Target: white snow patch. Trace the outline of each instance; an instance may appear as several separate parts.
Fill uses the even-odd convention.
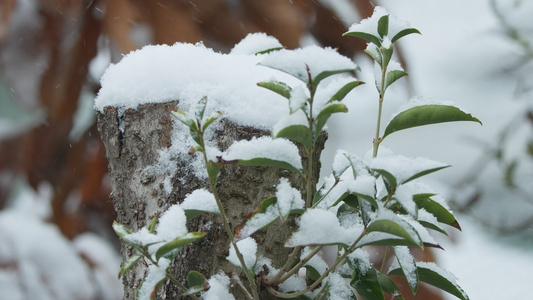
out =
[[[205,189],[198,189],[187,195],[185,199],[181,205],[182,209],[187,210],[196,210],[205,211],[213,213],[219,214],[219,210],[215,199],[213,194],[209,191]]]
[[[254,270],[257,260],[257,254],[256,256],[257,248],[257,244],[253,238],[247,236],[247,238],[240,240],[236,243],[239,250],[242,255],[247,269],[250,270]],[[236,266],[241,267],[242,266],[237,256],[235,249],[231,243],[230,248],[229,255],[227,258],[230,262]]]
[[[227,161],[236,160],[250,160],[256,158],[266,158],[272,160],[285,162],[291,165],[297,169],[302,169],[300,154],[299,156],[298,148],[290,141],[282,138],[274,139],[270,137],[264,136],[257,138],[255,137],[248,141],[246,140],[238,141],[234,143],[223,153],[222,158]]]
[[[186,222],[186,218],[185,213],[180,205],[175,204],[177,205],[173,205],[164,212],[160,218],[157,226],[156,227],[156,232],[157,237],[165,241],[170,241],[174,239],[179,236],[187,234]]]
[[[157,266],[152,264],[149,265],[148,270],[148,275],[145,277],[143,282],[137,293],[138,293],[136,299],[143,300],[148,300],[152,299],[151,295],[155,288],[158,283],[166,278],[166,271],[169,266],[171,261],[165,258],[161,258],[159,261]]]
[[[291,210],[298,209],[304,209],[305,203],[302,198],[300,191],[299,191],[291,186],[289,180],[285,178],[280,178],[280,181],[277,187],[276,195],[277,199],[277,205],[281,216],[285,217],[289,214]]]
[[[235,55],[254,55],[259,52],[275,48],[283,47],[279,41],[275,37],[269,36],[264,33],[250,33],[242,40],[232,48],[230,54]]]
[[[208,281],[210,287],[207,292],[201,294],[202,299],[207,300],[235,300],[234,296],[229,293],[228,289],[230,285],[230,280],[223,272],[212,276]]]
[[[447,166],[446,164],[425,158],[421,157],[411,158],[399,155],[384,156],[380,155],[370,162],[369,166],[373,169],[381,169],[389,172],[395,177],[398,183],[402,183],[413,176],[424,171]]]

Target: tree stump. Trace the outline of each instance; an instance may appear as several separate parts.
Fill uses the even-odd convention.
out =
[[[178,173],[172,176],[172,190],[169,194],[163,189],[164,175],[147,177],[143,171],[157,162],[159,157],[158,150],[170,147],[173,124],[169,110],[179,107],[178,101],[164,103],[144,104],[135,109],[128,109],[121,114],[119,109],[111,107],[105,108],[103,113],[98,112],[98,125],[106,150],[106,155],[109,161],[109,172],[112,188],[111,198],[117,213],[117,221],[132,231],[136,231],[148,224],[156,214],[163,212],[173,204],[182,202],[186,195],[199,188],[208,188],[208,182],[197,178],[186,163],[178,160]],[[219,178],[217,187],[233,231],[241,224],[246,214],[258,208],[261,201],[275,195],[277,185],[281,177],[287,177],[294,187],[299,189],[305,198],[305,184],[300,175],[282,169],[259,167],[245,167],[234,165],[223,166]],[[201,272],[207,278],[222,271],[230,276],[233,271],[240,273],[226,258],[229,252],[230,238],[226,234],[219,216],[212,214],[204,214],[195,218],[188,223],[189,231],[207,232],[206,236],[184,247],[180,252],[171,268],[173,275],[186,285],[187,272],[194,270]],[[280,220],[267,229],[258,232],[253,235],[258,245],[258,254],[271,259],[274,267],[281,268],[292,249],[284,247],[285,242],[296,226],[293,218],[281,224]],[[222,125],[216,135],[218,147],[223,151],[236,141],[271,134],[266,131],[239,125],[227,120],[221,120]],[[134,299],[136,291],[145,275],[147,268],[145,263],[140,263],[126,273],[123,279],[124,289],[124,299]],[[167,281],[157,294],[156,299],[176,299],[184,291]],[[322,134],[313,157],[319,158],[327,136]],[[242,289],[234,283],[230,289],[237,299],[245,299]],[[121,252],[124,259],[132,255],[135,250],[123,243]],[[314,178],[319,178],[320,162],[317,158],[315,162]],[[264,290],[260,292],[262,299],[275,299]],[[302,163],[305,168],[307,162],[299,145],[303,159]],[[240,279],[248,287],[246,279],[243,274]],[[187,149],[192,145],[181,145]]]

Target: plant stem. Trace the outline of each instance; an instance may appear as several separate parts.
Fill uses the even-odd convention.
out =
[[[220,199],[216,186],[216,179],[209,178],[210,185],[210,189],[216,201],[217,206],[224,225],[225,230],[230,240],[232,245],[235,250],[236,255],[247,278],[249,282],[250,288],[254,299],[259,300],[259,296],[255,279],[249,271],[244,260],[244,258],[237,245],[234,238],[234,234],[229,225],[229,222],[226,215],[224,207]],[[205,144],[203,136],[203,132],[199,131],[198,134],[200,138],[203,157],[207,169],[208,160],[205,148]]]
[[[275,283],[273,284],[277,284],[283,282],[289,278],[291,276],[297,273],[300,269],[302,267],[323,248],[323,245],[321,245],[316,247],[303,259],[290,270],[285,274]]]
[[[387,67],[386,65],[382,67],[381,81],[379,93],[379,100],[378,113],[376,131],[375,137],[373,141],[373,157],[376,157],[378,153],[379,145],[381,141],[380,132],[381,119],[383,102],[385,93],[385,84]]]

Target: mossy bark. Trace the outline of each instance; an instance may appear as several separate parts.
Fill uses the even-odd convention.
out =
[[[173,204],[182,202],[186,195],[199,188],[208,188],[208,184],[203,180],[196,178],[184,161],[177,161],[179,172],[172,177],[172,190],[169,194],[162,189],[165,176],[145,177],[143,170],[157,162],[159,150],[167,148],[171,145],[171,135],[173,124],[169,110],[180,106],[176,101],[164,103],[140,105],[136,110],[129,109],[120,114],[118,108],[107,107],[103,113],[98,113],[98,125],[106,150],[106,155],[109,161],[109,172],[112,188],[111,198],[117,213],[117,221],[134,232],[150,222],[153,217]],[[232,230],[236,229],[242,222],[248,213],[258,208],[261,201],[274,195],[280,177],[289,178],[295,188],[300,189],[305,198],[305,182],[300,175],[282,169],[259,167],[243,167],[235,165],[223,166],[219,176],[217,189],[225,208]],[[211,214],[204,214],[188,222],[189,231],[207,232],[206,236],[183,248],[176,258],[171,271],[185,285],[188,272],[195,269],[208,277],[221,271],[231,276],[232,272],[241,273],[226,260],[230,243],[219,216]],[[258,254],[270,258],[275,267],[280,268],[292,249],[284,247],[285,242],[296,226],[293,218],[283,223],[278,221],[267,229],[258,232],[253,236],[258,243]],[[269,134],[268,132],[222,120],[221,129],[216,136],[218,146],[222,151],[226,149],[235,141]],[[123,277],[124,299],[134,299],[136,290],[144,277],[147,269],[146,264],[140,263]],[[177,299],[182,292],[171,283],[167,281],[158,293],[156,299]],[[234,284],[232,290],[237,300],[246,298],[238,284]],[[326,139],[326,135],[322,134],[314,157],[319,158]],[[121,252],[125,259],[133,254],[134,250],[123,243]],[[320,163],[316,158],[313,178],[318,178]],[[272,299],[264,289],[261,293],[261,299]],[[242,275],[240,279],[247,288],[246,278]],[[304,168],[307,162],[302,152]],[[192,145],[181,145],[187,149]]]

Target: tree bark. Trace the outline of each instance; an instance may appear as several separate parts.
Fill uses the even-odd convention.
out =
[[[207,182],[196,178],[184,161],[177,161],[179,172],[172,177],[172,192],[166,193],[163,189],[164,176],[146,177],[144,170],[158,161],[158,150],[170,147],[173,125],[169,109],[174,109],[180,104],[176,101],[164,103],[140,105],[136,110],[130,109],[121,114],[117,108],[107,107],[103,113],[98,113],[98,125],[106,150],[106,155],[109,161],[109,174],[112,186],[111,198],[117,213],[117,221],[132,231],[136,231],[149,223],[156,214],[160,213],[173,204],[182,202],[186,195],[199,188],[208,188]],[[233,232],[242,223],[246,214],[258,208],[261,201],[275,195],[276,187],[281,177],[287,177],[295,188],[299,189],[305,198],[305,183],[300,175],[282,169],[259,167],[244,167],[233,165],[223,166],[219,176],[217,189],[223,203]],[[232,272],[241,273],[226,260],[230,242],[219,216],[211,214],[204,214],[195,218],[188,223],[188,230],[207,232],[206,236],[183,248],[177,257],[171,269],[175,277],[186,285],[188,271],[195,270],[200,272],[207,278],[222,271],[230,277]],[[294,218],[282,223],[278,221],[268,228],[253,235],[258,244],[258,254],[271,259],[274,267],[281,268],[291,250],[284,247],[285,242],[295,227]],[[224,151],[235,141],[270,134],[268,132],[222,120],[222,129],[216,135],[217,143],[220,150]],[[147,268],[144,263],[140,263],[124,275],[124,299],[134,299],[136,290],[144,278]],[[167,281],[157,294],[157,299],[176,299],[183,292],[171,283]],[[232,291],[237,299],[247,299],[238,284],[233,284]],[[319,158],[327,136],[322,134],[314,157]],[[121,252],[124,258],[131,256],[135,250],[123,243]],[[314,178],[318,178],[320,165],[318,158],[315,162]],[[261,299],[273,299],[266,291],[261,291]],[[240,278],[244,286],[249,287],[243,274]],[[302,154],[304,168],[307,163],[305,158]],[[187,149],[192,145],[181,145]]]

